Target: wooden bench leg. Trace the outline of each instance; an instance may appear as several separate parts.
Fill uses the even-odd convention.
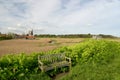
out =
[[[40,67],[42,73],[43,71],[44,73],[44,68],[42,67]]]

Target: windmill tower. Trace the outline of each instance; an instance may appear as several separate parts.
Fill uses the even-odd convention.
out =
[[[33,34],[33,29],[31,30],[29,30],[27,35],[26,38],[27,39],[35,39],[35,38]]]
[[[29,30],[28,34],[29,36],[33,36],[33,29],[31,30]]]

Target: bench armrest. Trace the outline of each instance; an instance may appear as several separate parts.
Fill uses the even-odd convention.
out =
[[[71,58],[65,56],[65,59],[68,60],[69,63],[71,63]]]
[[[38,56],[38,66],[40,63],[40,66],[43,66],[43,64],[40,60],[40,56]]]
[[[38,59],[38,64],[40,64],[40,66],[43,66],[43,63],[39,60]]]

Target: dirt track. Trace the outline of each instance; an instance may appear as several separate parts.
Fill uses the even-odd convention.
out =
[[[69,45],[74,44],[81,41],[81,39],[61,39],[57,38],[59,39],[55,38],[41,38],[43,39],[35,40],[28,40],[22,39],[12,40],[8,40],[0,41],[0,56],[7,54],[14,54],[12,53],[16,54],[19,53],[24,52],[28,54],[35,52],[38,52],[51,50],[64,45]],[[47,43],[51,40],[55,40],[56,42],[52,44],[51,43]]]

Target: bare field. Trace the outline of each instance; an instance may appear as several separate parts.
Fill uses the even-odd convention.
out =
[[[64,46],[66,46],[74,44],[83,41],[81,40],[85,40],[81,38],[72,38],[74,39],[70,38],[38,38],[40,39],[32,40],[18,39],[8,40],[0,41],[0,56],[2,56],[6,54],[17,54],[23,52],[29,54],[35,52],[39,52],[52,50],[59,47]],[[49,41],[54,41],[51,43],[49,43]]]

